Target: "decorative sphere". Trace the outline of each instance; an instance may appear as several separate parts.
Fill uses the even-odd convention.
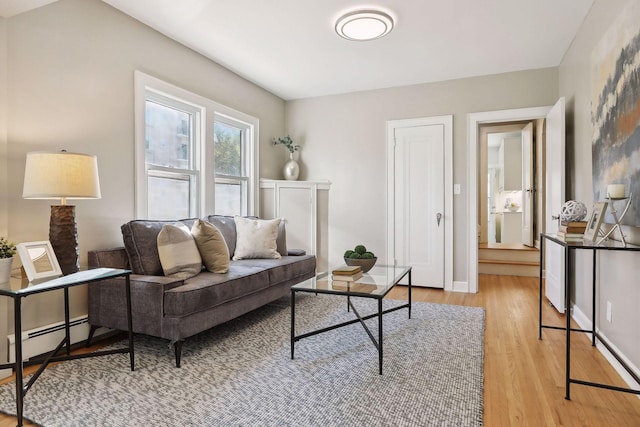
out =
[[[573,200],[569,200],[563,204],[561,209],[560,216],[562,221],[580,221],[584,219],[587,215],[587,209],[583,202]]]

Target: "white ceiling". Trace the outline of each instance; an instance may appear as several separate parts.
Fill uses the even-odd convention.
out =
[[[371,2],[350,0],[102,0],[107,3],[285,99],[293,99],[454,79],[522,70],[558,66],[594,0],[375,0]],[[336,35],[333,28],[336,19],[348,10],[377,7],[392,15],[397,24],[388,36],[369,42],[348,41]],[[7,4],[28,3],[23,0],[0,0],[0,15]],[[34,3],[47,3],[47,0],[28,0]]]

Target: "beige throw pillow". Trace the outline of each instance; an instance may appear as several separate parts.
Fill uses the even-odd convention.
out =
[[[226,242],[222,234],[216,226],[206,221],[200,220],[196,220],[192,227],[191,232],[195,241],[203,262],[207,270],[214,273],[227,273],[229,269],[230,256]]]
[[[175,224],[164,224],[157,238],[158,252],[163,271],[166,276],[182,279],[186,279],[197,275],[202,269],[202,260],[194,239],[188,227],[180,222]]]
[[[282,257],[277,250],[276,242],[280,220],[281,219],[265,220],[245,218],[236,216],[234,219],[237,233],[235,253],[234,252],[233,260],[252,258],[278,259]]]

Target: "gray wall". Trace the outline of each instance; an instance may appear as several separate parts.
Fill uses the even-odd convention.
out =
[[[134,70],[140,70],[260,119],[260,151],[269,151],[270,138],[282,134],[284,127],[284,101],[259,87],[98,0],[62,0],[6,20],[7,40],[6,54],[8,67],[6,79],[8,112],[7,117],[8,153],[0,159],[0,171],[8,171],[8,192],[1,206],[8,206],[8,229],[13,240],[20,241],[47,240],[51,200],[22,200],[25,154],[30,151],[67,149],[97,155],[101,180],[102,200],[75,200],[78,225],[81,264],[85,264],[87,250],[123,245],[119,226],[134,217]],[[60,320],[62,313],[61,304],[52,303],[48,296],[26,303],[25,328]],[[82,289],[72,295],[72,317],[86,313],[86,291]],[[269,155],[265,155],[260,169],[270,171]]]
[[[6,123],[6,73],[7,69],[6,52],[6,19],[0,17],[0,237],[7,237],[8,233],[7,185],[8,173],[4,160],[6,157],[6,136],[7,132]],[[0,303],[0,362],[8,361],[6,357],[8,344],[6,339],[1,338],[7,336],[8,313],[4,313],[2,309],[7,302]],[[4,372],[6,375],[10,374],[9,370]]]
[[[8,176],[7,169],[3,162],[6,157],[7,129],[6,122],[6,101],[7,97],[6,92],[7,88],[6,83],[7,83],[6,74],[7,73],[6,44],[7,40],[6,35],[6,19],[0,16],[0,165],[2,166],[0,169],[0,236],[7,236],[8,230],[7,190],[7,182]]]
[[[582,201],[590,208],[593,203],[591,151],[593,128],[591,121],[590,82],[592,66],[590,57],[593,49],[627,5],[634,1],[625,0],[596,0],[590,12],[560,66],[560,95],[567,98],[567,158],[569,172],[569,196]],[[640,366],[640,311],[637,306],[640,299],[640,287],[637,282],[640,275],[640,255],[636,252],[604,252],[599,254],[599,274],[600,292],[597,309],[599,312],[597,324],[600,329],[622,352],[636,367]],[[575,303],[581,311],[592,320],[591,297],[591,254],[578,254],[576,261]],[[640,244],[640,234],[637,229],[626,228],[625,233],[629,236],[629,240]],[[612,323],[605,321],[605,312],[607,300],[612,303]]]
[[[558,68],[548,68],[481,77],[291,101],[286,104],[286,128],[293,138],[302,142],[301,158],[302,166],[301,179],[327,179],[331,180],[329,222],[330,230],[329,263],[338,263],[344,251],[360,241],[379,255],[384,255],[386,244],[386,121],[400,119],[453,114],[453,182],[462,184],[462,193],[453,198],[454,238],[454,282],[468,282],[467,244],[468,230],[467,205],[467,113],[553,105],[558,97]]]

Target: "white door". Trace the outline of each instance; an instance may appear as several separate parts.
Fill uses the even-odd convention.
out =
[[[534,170],[533,163],[533,123],[529,123],[523,128],[521,133],[522,147],[522,235],[521,240],[522,244],[530,247],[534,245],[533,226],[534,211],[533,200],[534,200],[533,177]]]
[[[394,192],[395,196],[394,243],[395,259],[398,265],[412,265],[412,284],[418,286],[444,288],[445,207],[444,180],[445,159],[444,154],[445,128],[443,124],[434,124],[396,128],[394,134],[395,143],[394,154]]]
[[[561,207],[565,200],[565,99],[561,97],[548,114],[546,118],[545,159],[545,233],[556,233],[558,229],[558,222],[557,217],[560,213]],[[565,309],[565,292],[564,287],[565,263],[564,248],[552,242],[546,241],[544,249],[545,257],[545,294],[547,298],[559,312],[564,313]]]

